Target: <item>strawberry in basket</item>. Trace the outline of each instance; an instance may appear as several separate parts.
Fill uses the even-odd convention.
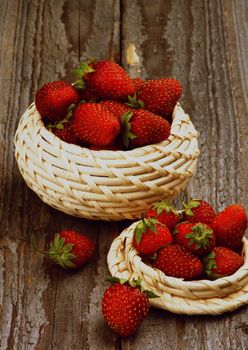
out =
[[[52,122],[52,123],[57,122],[65,118],[68,110],[71,105],[79,103],[80,97],[78,91],[70,84],[64,81],[53,81],[55,82],[50,82],[44,85],[36,92],[35,99],[35,104],[38,111],[41,115],[44,120]]]
[[[166,225],[171,231],[177,225],[180,219],[180,215],[178,211],[171,205],[167,201],[163,200],[165,201],[160,201],[152,205],[152,206],[148,211],[146,215],[147,218],[154,217],[160,222]]]
[[[81,63],[79,69],[74,70],[75,75],[80,79],[76,82],[76,86],[83,88],[88,87],[99,99],[127,100],[128,95],[133,95],[135,91],[135,87],[133,82],[126,72],[121,66],[114,62],[110,60],[102,60],[100,61],[94,61],[87,63]]]
[[[105,146],[109,144],[116,138],[119,133],[120,129],[120,124],[116,117],[107,109],[103,107],[98,103],[91,103],[87,103],[79,104],[75,109],[73,113],[72,123],[72,127],[77,138],[81,141],[91,145],[100,146]]]
[[[152,255],[157,252],[157,250],[173,242],[173,238],[169,230],[166,225],[162,224],[156,219],[152,217],[148,219],[144,217],[138,224],[135,229],[133,243],[134,247],[142,254],[147,255]]]
[[[205,255],[213,249],[215,245],[215,235],[213,229],[209,225],[202,223],[183,222],[177,225],[174,232],[176,242],[184,247],[191,252],[197,255]]]
[[[183,217],[185,221],[195,222],[195,223],[199,222],[204,223],[210,225],[214,218],[215,218],[216,214],[212,206],[207,202],[203,200],[193,199],[189,202],[190,203],[184,204]]]
[[[244,263],[244,259],[237,253],[225,247],[215,247],[211,253],[204,259],[205,271],[210,278],[213,279],[231,275],[239,269]]]
[[[215,232],[216,236],[216,245],[221,246],[227,247],[233,249],[239,249],[242,245],[242,239],[245,233],[247,226],[247,216],[245,210],[243,206],[239,204],[234,204],[228,206],[221,212],[216,216],[211,225]]]

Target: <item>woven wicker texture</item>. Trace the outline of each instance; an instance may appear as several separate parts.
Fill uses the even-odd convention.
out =
[[[28,186],[46,203],[59,210],[71,215],[96,220],[118,220],[139,218],[149,207],[152,203],[163,198],[173,199],[185,188],[188,181],[192,176],[195,170],[197,158],[199,154],[197,139],[198,134],[190,120],[179,105],[175,106],[170,137],[163,142],[127,151],[92,151],[86,148],[66,143],[45,128],[40,116],[36,109],[34,103],[26,110],[19,123],[15,137],[15,156],[21,173]]]
[[[132,245],[133,235],[137,222],[135,222],[121,233],[113,242],[109,251],[107,259],[110,272],[115,277],[132,279],[141,278],[142,284],[145,288],[153,291],[161,297],[150,300],[151,305],[155,307],[165,309],[175,313],[186,314],[210,314],[215,315],[234,310],[239,307],[248,303],[248,259],[245,260],[245,264],[231,276],[220,278],[214,281],[205,280],[193,281],[185,281],[181,279],[166,276],[163,272],[148,265],[143,262],[138,254],[137,250]],[[248,241],[243,239],[244,244],[243,253],[245,259],[248,255]]]

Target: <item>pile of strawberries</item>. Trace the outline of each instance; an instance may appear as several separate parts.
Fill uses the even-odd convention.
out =
[[[238,204],[229,205],[221,212],[216,214],[212,206],[206,201],[193,199],[188,204],[184,204],[184,209],[179,211],[166,202],[162,201],[154,204],[145,217],[137,225],[134,232],[133,244],[143,258],[148,260],[152,258],[154,267],[163,271],[166,275],[186,280],[203,279],[214,279],[230,275],[239,269],[244,263],[241,253],[242,247],[242,239],[245,233],[247,226],[247,216],[245,210],[242,205]]]
[[[168,138],[170,134],[170,116],[182,93],[182,88],[179,82],[173,78],[167,78],[145,81],[140,78],[132,79],[120,65],[109,60],[83,62],[74,72],[78,79],[75,83],[71,84],[62,80],[47,83],[38,90],[35,96],[35,105],[47,128],[64,141],[70,143],[77,144],[95,150],[107,149],[112,150],[124,150],[160,142]]]

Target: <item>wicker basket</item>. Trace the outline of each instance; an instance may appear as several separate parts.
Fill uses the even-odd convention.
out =
[[[234,310],[243,305],[248,304],[248,241],[243,238],[243,254],[245,261],[244,265],[231,276],[220,278],[214,281],[207,280],[187,281],[177,278],[166,276],[163,272],[144,263],[136,250],[132,245],[133,235],[137,222],[135,222],[121,233],[113,242],[109,251],[107,259],[110,272],[115,277],[131,279],[138,278],[142,278],[142,284],[145,288],[153,291],[161,297],[149,300],[152,306],[170,311],[174,313],[191,315],[196,314],[210,314],[215,315]]]
[[[15,137],[15,156],[21,173],[28,186],[46,203],[59,210],[71,215],[96,220],[105,220],[109,221],[140,218],[142,213],[146,212],[152,203],[163,198],[173,199],[185,188],[188,181],[194,173],[199,153],[197,139],[198,134],[190,120],[178,103],[174,110],[170,137],[163,142],[127,151],[93,151],[83,147],[66,143],[45,128],[40,116],[33,103],[26,111],[20,120]]]

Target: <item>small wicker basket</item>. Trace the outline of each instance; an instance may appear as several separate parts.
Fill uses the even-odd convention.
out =
[[[134,230],[138,222],[135,222],[121,233],[113,242],[111,246],[107,257],[108,265],[111,275],[117,277],[122,278],[126,278],[130,280],[140,278],[145,289],[151,290],[160,297],[158,298],[150,299],[151,306],[167,310],[179,314],[186,314],[190,315],[199,314],[206,314],[217,315],[228,311],[232,311],[243,305],[248,304],[248,242],[244,237],[243,242],[243,254],[245,261],[244,265],[231,276],[220,278],[213,281],[207,280],[187,281],[177,278],[166,276],[163,272],[144,263],[138,253],[132,244]]]
[[[147,211],[151,204],[163,198],[172,199],[185,188],[188,181],[194,173],[199,153],[197,139],[198,134],[188,117],[178,103],[174,110],[170,137],[163,142],[127,151],[93,151],[86,148],[66,143],[47,130],[42,121],[41,117],[33,103],[25,112],[20,121],[15,136],[15,156],[21,173],[28,186],[46,203],[57,209],[74,216],[97,220],[104,220],[111,221],[140,218],[143,213]]]

